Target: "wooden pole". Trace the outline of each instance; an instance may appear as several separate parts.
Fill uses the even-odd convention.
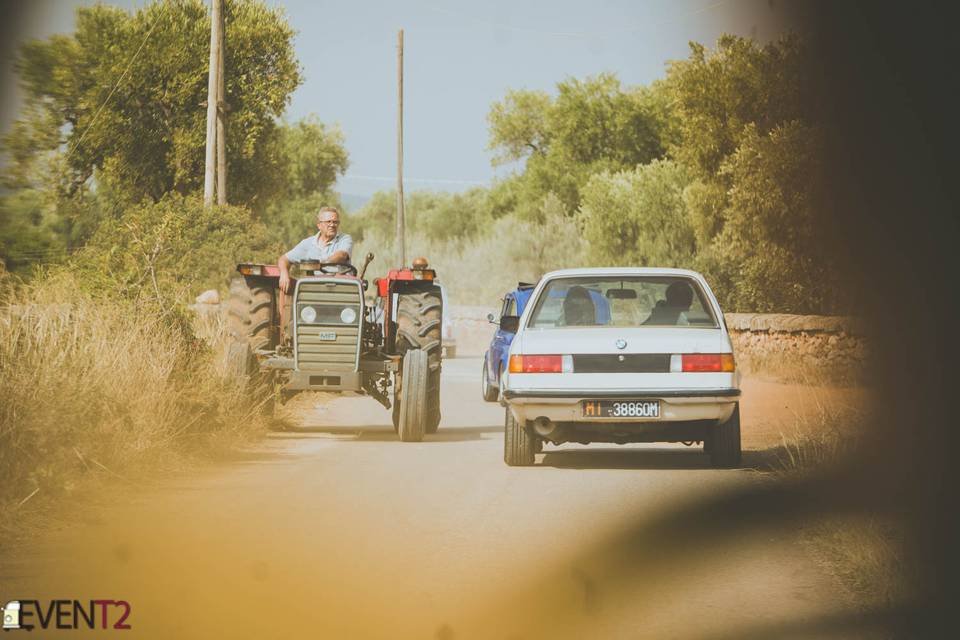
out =
[[[218,46],[220,42],[219,33],[221,22],[221,6],[222,0],[212,0],[211,30],[208,91],[205,170],[204,191],[204,203],[208,206],[213,203],[215,186],[216,155],[217,111],[217,98],[219,82],[218,78],[219,66],[219,55]]]
[[[226,108],[224,82],[224,64],[225,52],[224,48],[225,30],[225,18],[221,5],[220,16],[220,23],[218,31],[217,56],[218,60],[217,113],[217,126],[216,130],[217,144],[217,204],[222,205],[227,205],[227,175],[225,141],[225,112]],[[216,1],[222,3],[222,0]]]
[[[400,29],[398,35],[398,107],[397,176],[397,237],[400,266],[401,268],[406,265],[405,254],[404,221],[403,167],[403,35],[403,29]]]

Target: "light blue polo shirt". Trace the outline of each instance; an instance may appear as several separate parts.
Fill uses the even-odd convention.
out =
[[[348,234],[339,234],[328,244],[323,244],[318,233],[301,241],[292,249],[286,253],[286,257],[292,262],[301,262],[311,260],[325,262],[333,254],[338,251],[346,251],[348,256],[352,256],[352,237]]]

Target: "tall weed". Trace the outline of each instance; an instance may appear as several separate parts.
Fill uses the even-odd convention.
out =
[[[202,452],[218,439],[236,439],[262,430],[265,425],[251,400],[226,374],[217,340],[222,328],[215,322],[204,327],[207,341],[196,338],[190,317],[175,308],[165,307],[152,300],[95,299],[81,292],[77,282],[67,274],[26,287],[6,290],[0,308],[0,507],[7,518],[18,503],[38,492],[45,496],[67,493],[78,476],[90,472],[117,474],[146,462],[178,454]]]

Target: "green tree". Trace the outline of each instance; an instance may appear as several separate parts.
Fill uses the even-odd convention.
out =
[[[670,149],[672,155],[708,178],[716,176],[724,160],[737,149],[748,125],[752,125],[763,136],[782,123],[793,120],[812,121],[814,100],[802,98],[806,84],[804,43],[798,36],[789,35],[762,47],[752,40],[724,34],[713,51],[697,43],[690,43],[691,54],[689,59],[671,62],[664,87],[669,92],[676,112],[677,136]]]
[[[656,160],[632,170],[594,175],[584,187],[579,220],[582,227],[588,259],[594,264],[604,266],[691,266],[696,252],[695,236],[684,197],[684,191],[690,181],[690,170],[672,160]]]
[[[203,181],[208,60],[210,21],[206,4],[201,0],[155,1],[133,13],[102,5],[78,9],[75,34],[26,43],[18,52],[15,67],[25,91],[26,107],[4,146],[13,150],[13,183],[29,181],[29,160],[35,155],[64,149],[66,164],[59,185],[69,194],[92,183],[105,184],[129,203],[146,198],[157,201],[171,190],[186,193],[197,190]],[[256,0],[226,0],[225,92],[230,111],[227,120],[227,149],[232,201],[257,205],[268,198],[277,184],[268,155],[279,134],[276,122],[301,78],[292,43],[294,33],[281,11]]]
[[[405,230],[411,234],[421,234],[432,241],[443,242],[456,242],[468,240],[486,232],[494,218],[490,205],[487,189],[474,188],[462,193],[436,192],[425,190],[411,192],[405,199]],[[396,191],[382,191],[376,193],[366,205],[351,220],[351,228],[346,230],[358,240],[372,237],[384,242],[394,237],[396,225]]]
[[[720,172],[731,184],[726,205],[722,210],[723,228],[701,255],[703,268],[721,282],[724,301],[729,308],[765,312],[800,313],[826,313],[846,311],[840,292],[847,290],[842,274],[850,271],[844,260],[845,251],[840,239],[833,232],[823,198],[823,142],[817,128],[793,120],[777,127],[767,135],[761,135],[756,127],[748,127],[737,151],[724,162]]]
[[[236,206],[205,207],[199,195],[183,196],[172,192],[156,203],[147,201],[127,208],[120,217],[105,220],[82,249],[75,253],[63,268],[79,275],[77,279],[92,294],[135,299],[146,296],[165,305],[206,288],[222,287],[228,280],[232,265],[244,261],[273,261],[281,250],[271,239],[265,226],[254,218],[248,208]]]
[[[349,164],[342,131],[336,126],[328,126],[319,121],[314,114],[304,119],[291,124],[281,123],[276,147],[270,156],[276,166],[273,172],[278,182],[271,190],[276,194],[265,206],[264,221],[268,223],[272,233],[283,246],[291,246],[315,228],[315,213],[323,205],[340,206],[339,196],[332,191],[337,178],[345,172]]]
[[[822,137],[817,122],[818,96],[808,90],[805,42],[796,36],[788,36],[762,47],[748,39],[723,35],[714,51],[692,42],[690,59],[672,63],[664,87],[672,97],[676,117],[668,147],[671,155],[689,168],[695,178],[685,191],[684,200],[697,248],[696,265],[709,275],[725,307],[732,310],[825,313],[842,311],[845,286],[840,277],[843,252],[823,215]]]
[[[489,148],[497,152],[493,163],[523,162],[522,171],[505,181],[512,184],[506,188],[514,197],[514,210],[523,218],[542,220],[542,203],[549,193],[560,199],[566,211],[574,212],[580,204],[580,189],[594,173],[632,168],[663,156],[664,148],[661,138],[667,131],[666,123],[659,120],[665,113],[658,89],[624,89],[613,74],[602,74],[585,80],[571,79],[557,84],[557,97],[534,91],[510,91],[504,100],[493,105],[488,116],[490,127]]]

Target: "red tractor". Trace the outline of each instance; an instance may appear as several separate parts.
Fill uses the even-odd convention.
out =
[[[236,266],[240,275],[231,281],[227,324],[232,340],[228,355],[233,366],[269,388],[273,401],[282,403],[300,391],[338,392],[371,396],[392,412],[393,424],[402,441],[421,441],[424,435],[437,432],[440,420],[439,400],[442,341],[442,298],[436,275],[423,258],[414,259],[412,268],[390,270],[386,277],[374,280],[375,302],[367,304],[364,274],[374,255],[368,254],[360,273],[350,264],[307,262],[296,264],[287,295],[279,290],[279,266],[243,263]]]

